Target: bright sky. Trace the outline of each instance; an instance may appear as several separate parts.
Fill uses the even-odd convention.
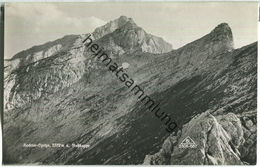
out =
[[[122,15],[133,18],[134,21],[147,32],[162,37],[172,44],[174,49],[178,48],[201,37],[209,32],[220,23],[225,22],[229,24],[233,32],[235,47],[238,48],[256,41],[257,39],[257,28],[258,6],[257,2],[166,2],[147,2],[143,3],[133,2],[93,2],[91,3],[7,3],[5,10],[5,58],[11,58],[15,54],[30,47],[63,37],[64,35],[75,34],[83,34],[91,32],[97,27],[102,25],[109,21],[117,18]]]

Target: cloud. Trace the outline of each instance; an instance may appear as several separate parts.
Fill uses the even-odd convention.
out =
[[[34,31],[38,32],[43,31],[51,32],[52,30],[59,29],[68,33],[69,33],[69,31],[77,33],[76,32],[80,31],[82,33],[83,30],[86,34],[87,33],[97,27],[102,25],[106,23],[105,21],[93,16],[89,17],[73,17],[69,16],[64,12],[66,11],[62,11],[57,8],[56,4],[46,4],[31,3],[27,4],[12,4],[8,6],[7,11],[8,17],[16,18],[15,19],[19,22],[17,23],[22,22],[27,23],[28,28],[30,28],[30,31]]]
[[[57,7],[58,3],[8,3],[6,6],[6,25],[6,34],[7,38],[6,42],[11,47],[7,47],[7,54],[12,56],[16,53],[22,50],[27,49],[34,45],[42,44],[48,41],[54,40],[68,34],[81,34],[90,33],[94,31],[94,29],[107,23],[103,20],[93,16],[73,16],[68,13],[68,11],[61,10]]]

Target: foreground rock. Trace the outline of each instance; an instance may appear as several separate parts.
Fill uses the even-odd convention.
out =
[[[256,111],[252,111],[238,116],[232,113],[229,113],[225,115],[216,115],[206,112],[198,116],[185,125],[184,125],[182,130],[177,133],[177,135],[168,137],[162,146],[162,149],[157,153],[153,155],[148,155],[145,157],[144,164],[155,164],[160,165],[164,164],[187,165],[238,165],[247,164],[249,163],[242,160],[251,160],[255,161],[256,157],[255,147],[256,149]],[[184,139],[189,136],[196,144],[195,148],[189,148],[191,147],[184,148],[180,147]]]

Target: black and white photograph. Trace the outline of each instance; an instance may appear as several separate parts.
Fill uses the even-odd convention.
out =
[[[7,165],[256,165],[257,161],[257,35],[259,11],[258,2],[218,2],[130,1],[94,1],[91,2],[5,2],[4,7],[4,46],[3,67],[2,146],[2,164]]]

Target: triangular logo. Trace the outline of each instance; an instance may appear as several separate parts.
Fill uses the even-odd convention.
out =
[[[179,146],[179,148],[196,148],[197,146],[193,140],[188,136],[187,136],[181,143]]]

